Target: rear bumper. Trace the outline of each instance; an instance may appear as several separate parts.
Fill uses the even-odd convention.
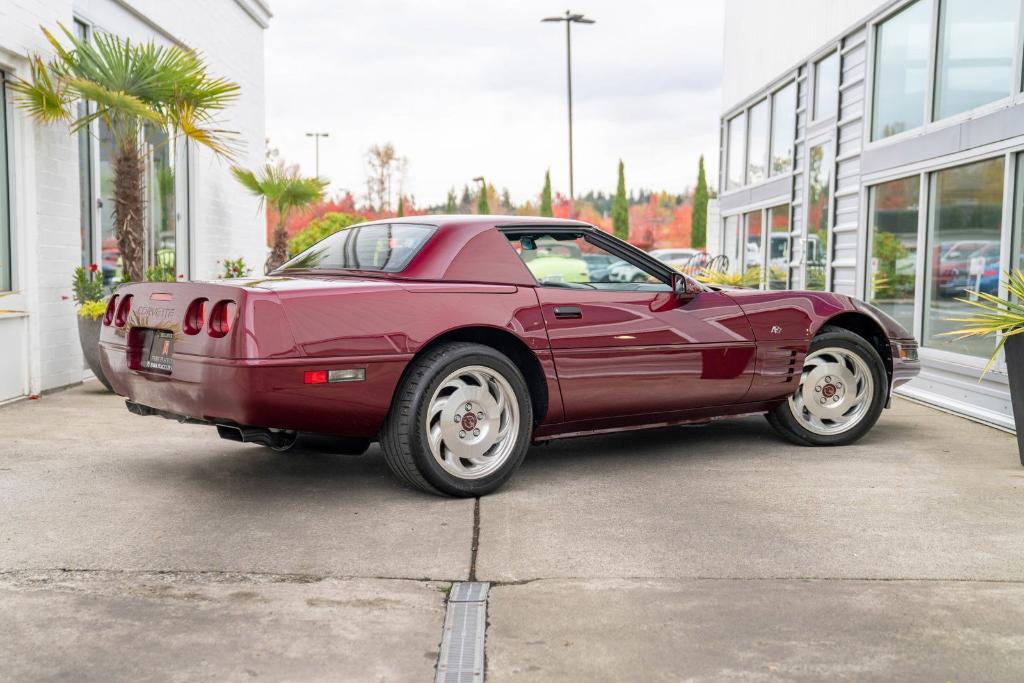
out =
[[[167,375],[129,369],[124,345],[100,343],[102,368],[116,392],[136,403],[155,410],[205,422],[224,423],[369,438],[376,436],[389,409],[391,399],[409,359],[404,355],[368,357],[233,360],[178,354],[173,356],[173,372]],[[304,373],[309,370],[340,369],[365,368],[365,381],[305,385]]]

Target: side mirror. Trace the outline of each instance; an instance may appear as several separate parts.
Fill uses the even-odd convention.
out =
[[[672,284],[673,290],[679,299],[685,301],[693,300],[702,290],[696,283],[680,273],[674,273],[672,276]]]

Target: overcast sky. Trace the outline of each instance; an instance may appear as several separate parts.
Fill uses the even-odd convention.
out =
[[[566,4],[551,1],[393,0],[276,0],[267,40],[267,130],[272,145],[311,176],[314,171],[313,141],[303,133],[323,130],[331,135],[320,143],[320,172],[331,180],[331,193],[346,189],[361,197],[365,191],[365,152],[372,144],[390,142],[409,160],[405,191],[421,206],[443,202],[448,187],[460,188],[480,174],[498,188],[508,187],[516,204],[536,197],[542,187],[544,170],[550,167],[555,191],[568,192],[566,85],[564,24],[543,24],[540,18],[565,12]],[[722,47],[722,7],[717,1],[575,0],[568,8],[596,19],[595,25],[573,25],[575,180],[577,195],[593,189],[614,192],[618,159],[625,161],[627,186],[679,192],[695,182],[698,155],[704,153],[710,180],[717,171],[716,153]]]

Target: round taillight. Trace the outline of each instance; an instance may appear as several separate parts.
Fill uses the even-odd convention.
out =
[[[119,295],[115,294],[109,299],[103,318],[103,325],[110,326],[113,322]]]
[[[229,333],[234,320],[237,306],[234,302],[225,300],[217,303],[212,310],[208,327],[208,333],[213,337],[218,338],[223,337]]]
[[[204,298],[193,300],[186,312],[183,324],[183,329],[186,334],[193,335],[198,334],[202,329],[205,322],[206,312],[206,305],[208,300]]]
[[[114,325],[118,327],[123,327],[127,323],[129,315],[130,314],[133,295],[129,294],[122,298],[116,309],[116,313],[114,317]]]

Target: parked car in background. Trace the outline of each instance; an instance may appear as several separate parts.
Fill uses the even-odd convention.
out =
[[[587,265],[590,281],[595,282],[610,282],[610,271],[613,266],[626,263],[619,258],[606,254],[589,253],[582,256]]]
[[[689,265],[690,261],[702,250],[691,248],[667,248],[648,251],[649,255],[657,259],[674,267]]]
[[[422,491],[476,497],[495,490],[511,478],[532,443],[579,435],[704,421],[730,415],[762,413],[782,436],[801,445],[834,446],[855,442],[874,425],[895,387],[918,374],[917,345],[910,333],[879,309],[839,293],[733,290],[705,286],[595,227],[577,221],[505,216],[419,216],[360,224],[329,236],[265,277],[198,282],[152,282],[123,284],[110,300],[103,321],[100,349],[103,370],[132,413],[215,427],[221,438],[259,444],[282,452],[314,446],[357,455],[379,440],[387,465],[400,480]],[[643,281],[623,283],[590,281],[582,253],[617,257],[644,275]]]

